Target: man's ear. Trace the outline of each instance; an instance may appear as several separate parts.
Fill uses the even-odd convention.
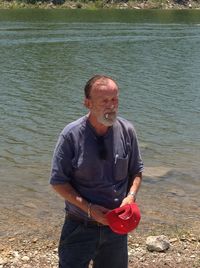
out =
[[[87,98],[84,99],[84,104],[86,108],[90,109],[91,107],[91,103],[89,99]]]

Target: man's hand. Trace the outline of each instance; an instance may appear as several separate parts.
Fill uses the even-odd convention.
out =
[[[123,199],[121,204],[120,207],[125,205],[127,204],[131,204],[135,202],[136,200],[136,195],[139,190],[141,184],[142,178],[142,172],[139,172],[139,173],[135,175],[136,176],[132,178],[132,185],[130,185],[129,192],[129,194]]]
[[[125,205],[134,203],[135,201],[135,197],[131,195],[128,195],[128,196],[124,198],[120,206],[121,207]]]
[[[96,221],[104,225],[108,225],[108,222],[105,216],[105,214],[110,210],[101,206],[97,205],[93,204],[95,205],[91,205],[91,210],[90,208],[91,213],[91,217]]]

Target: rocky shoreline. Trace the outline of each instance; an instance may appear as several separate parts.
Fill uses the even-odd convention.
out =
[[[169,239],[170,243],[170,247],[167,251],[161,252],[150,252],[147,248],[143,237],[137,235],[131,234],[129,238],[129,268],[156,267],[158,268],[163,267],[191,267],[195,268],[200,267],[200,238],[192,234],[185,234],[181,237],[173,236]],[[58,267],[57,246],[57,240],[50,241],[40,236],[28,236],[24,235],[20,237],[14,236],[9,238],[1,244],[1,248],[0,267],[3,268],[48,268],[54,268]]]
[[[58,241],[63,219],[62,218],[63,215],[53,215],[45,217],[41,220],[28,217],[25,215],[18,215],[4,210],[2,215],[4,215],[3,223],[1,231],[0,244],[0,268],[58,268],[57,245]],[[153,228],[150,223],[141,223],[136,231],[129,234],[129,268],[137,268],[150,267],[148,268],[176,267],[180,268],[191,267],[195,268],[200,267],[200,246],[199,225],[194,229],[184,229],[176,227],[154,225]],[[161,235],[165,235],[169,242],[169,248],[165,248],[159,252],[161,250],[149,250],[147,246],[147,238],[150,236]],[[56,222],[51,222],[51,219],[56,219]]]
[[[22,1],[16,0],[0,0],[0,9],[13,9],[24,8],[57,9],[137,9],[135,10],[142,9],[158,9],[169,10],[176,9],[174,10],[187,9],[200,9],[200,0],[164,0],[158,1],[152,0],[118,1],[107,0],[103,1],[98,0],[96,1],[74,1],[54,0],[50,0],[46,2],[42,1],[37,1],[33,4],[27,0]]]

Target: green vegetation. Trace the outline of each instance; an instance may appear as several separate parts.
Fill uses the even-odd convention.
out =
[[[0,0],[0,8],[69,8],[73,9],[77,8],[92,9],[111,8],[122,9],[181,9],[192,8],[196,9],[196,8],[200,9],[200,0],[72,0],[74,1],[68,0]]]

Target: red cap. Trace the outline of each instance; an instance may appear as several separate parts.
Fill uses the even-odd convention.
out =
[[[131,231],[135,229],[138,225],[140,221],[141,215],[140,216],[140,211],[136,203],[131,203],[133,204],[128,204],[118,208],[112,210],[107,213],[106,216],[107,219],[110,227],[112,230],[113,231],[119,234],[126,234]]]

